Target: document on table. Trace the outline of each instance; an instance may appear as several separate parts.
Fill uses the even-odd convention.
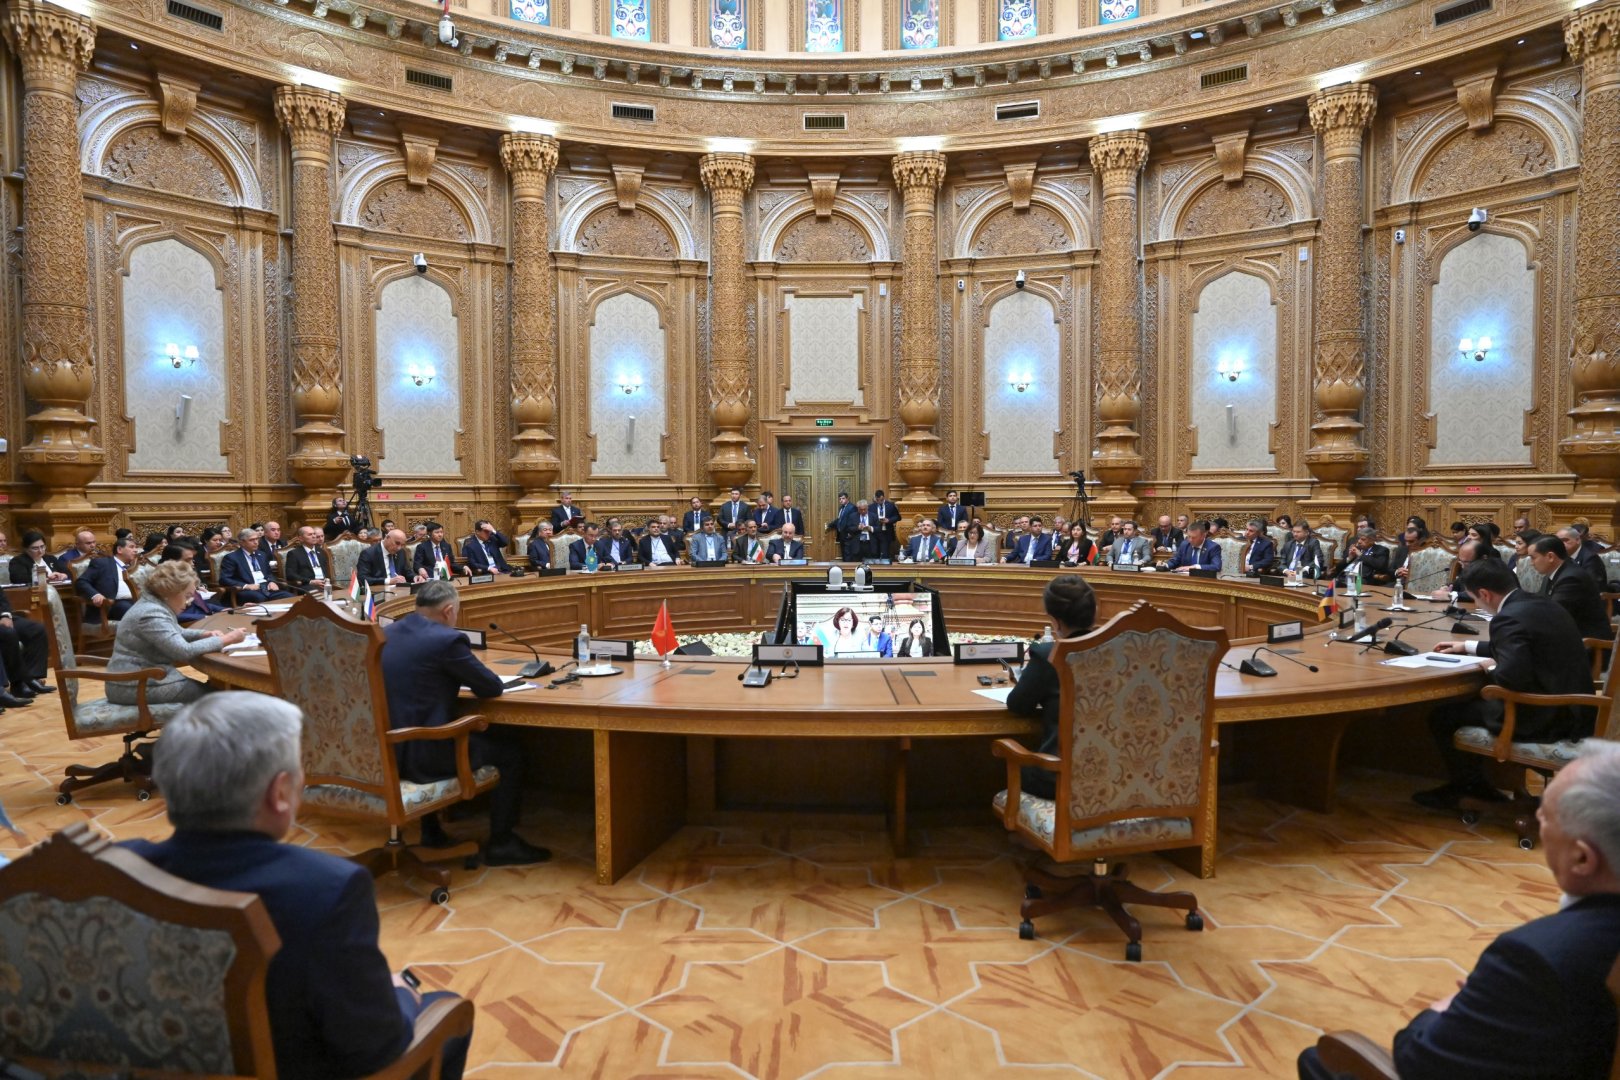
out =
[[[1389,660],[1382,661],[1383,666],[1402,668],[1428,668],[1451,669],[1482,665],[1490,658],[1460,654],[1417,654]]]
[[[245,651],[259,648],[261,643],[256,633],[249,633],[241,642],[231,645],[225,646],[222,651],[239,655],[262,655],[262,653],[253,653]]]
[[[1011,685],[1006,687],[975,689],[973,693],[1005,705],[1013,688]]]
[[[268,655],[266,651],[262,649],[239,649],[233,650],[228,648],[222,651],[228,652],[233,657],[255,657]]]

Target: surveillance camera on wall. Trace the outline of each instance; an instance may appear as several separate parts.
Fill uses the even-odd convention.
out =
[[[1488,219],[1488,214],[1486,210],[1482,208],[1473,208],[1470,212],[1467,224],[1469,230],[1477,232]]]
[[[451,18],[447,12],[438,20],[438,38],[440,43],[451,48],[458,48],[459,42]]]
[[[1025,271],[1019,270],[1015,277],[1014,283],[1016,288],[1021,290],[1026,288],[1027,282]]]
[[[428,263],[424,253],[416,253],[413,257],[413,264],[415,269],[418,274],[426,274],[428,267]]]

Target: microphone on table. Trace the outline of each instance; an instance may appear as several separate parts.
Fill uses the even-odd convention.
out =
[[[518,677],[526,679],[534,678],[553,673],[553,668],[549,663],[542,660],[534,647],[492,621],[488,624],[489,628],[501,634],[528,649],[534,655],[534,661],[523,666],[518,673]]]
[[[1354,643],[1369,638],[1375,638],[1378,631],[1385,629],[1393,625],[1394,621],[1391,617],[1385,617],[1344,639],[1348,643]]]
[[[1238,669],[1243,674],[1264,677],[1274,677],[1277,673],[1273,667],[1258,658],[1259,652],[1268,652],[1305,668],[1314,673],[1320,671],[1317,666],[1300,660],[1262,644],[1256,648],[1249,658],[1242,660]]]
[[[1442,614],[1423,621],[1406,625],[1400,630],[1387,642],[1382,646],[1385,652],[1392,655],[1405,656],[1416,655],[1421,650],[1399,640],[1400,636],[1411,629],[1427,626],[1451,616]]]

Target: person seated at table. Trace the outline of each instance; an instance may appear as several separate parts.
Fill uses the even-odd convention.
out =
[[[432,578],[446,574],[453,576],[467,571],[457,564],[452,544],[447,538],[443,524],[436,521],[425,522],[427,530],[427,539],[418,544],[412,559],[413,575],[426,571],[425,577]]]
[[[1098,548],[1089,537],[1084,524],[1077,521],[1070,525],[1067,534],[1060,539],[1056,557],[1061,565],[1070,566],[1090,565],[1096,562],[1098,555]]]
[[[287,590],[275,579],[268,556],[260,549],[260,534],[250,527],[242,530],[239,536],[239,547],[225,556],[220,563],[220,587],[234,589],[237,604],[262,603],[285,598]]]
[[[215,594],[199,584],[193,596],[185,608],[178,612],[177,617],[182,626],[187,626],[210,616],[228,611],[226,606],[215,601]],[[164,547],[159,564],[184,560],[195,566],[196,542],[190,538],[180,538]],[[145,588],[145,578],[141,585]],[[150,571],[145,577],[150,577]]]
[[[923,518],[918,523],[917,532],[908,538],[901,555],[901,562],[944,562],[948,558],[946,543],[937,533],[934,519]]]
[[[1270,572],[1275,566],[1278,556],[1275,544],[1267,533],[1265,520],[1259,518],[1251,518],[1245,525],[1244,537],[1248,544],[1243,561],[1243,571],[1248,577]]]
[[[1209,537],[1210,523],[1206,520],[1200,520],[1189,524],[1184,539],[1180,541],[1174,555],[1161,569],[1165,571],[1186,573],[1196,569],[1202,569],[1220,571],[1222,564],[1221,548]]]
[[[689,540],[689,557],[692,562],[727,562],[727,550],[725,540],[717,531],[717,520],[713,514],[705,514],[700,531],[692,535]]]
[[[1009,551],[1016,547],[1019,541],[1028,531],[1030,523],[1030,517],[1026,515],[1021,515],[1014,518],[1002,540],[1002,546]]]
[[[766,542],[760,537],[757,522],[750,519],[741,526],[733,545],[733,558],[740,563],[763,563],[766,558]]]
[[[196,700],[208,691],[207,684],[183,675],[178,669],[191,664],[196,658],[244,640],[246,631],[238,627],[228,631],[182,628],[177,617],[189,605],[200,583],[188,561],[163,562],[148,575],[144,592],[120,621],[107,669],[111,674],[159,667],[164,672],[160,678],[146,680],[146,699],[149,704],[182,703]],[[108,682],[105,697],[114,704],[131,705],[137,704],[137,685],[134,681]]]
[[[1117,538],[1112,546],[1109,558],[1110,565],[1152,566],[1152,547],[1149,538],[1138,535],[1137,524],[1130,519],[1120,525]]]
[[[861,630],[859,617],[854,610],[847,606],[837,610],[831,620],[819,624],[814,630],[814,636],[822,644],[825,657],[847,656],[859,654],[872,654],[876,647],[870,633]]]
[[[456,629],[460,598],[452,582],[430,581],[415,592],[415,610],[383,630],[387,640],[381,659],[391,728],[438,727],[451,722],[458,715],[460,689],[466,686],[478,699],[498,698],[503,692],[502,679],[472,654],[466,637]],[[470,761],[474,770],[493,764],[501,776],[490,798],[490,835],[482,853],[488,866],[524,865],[546,861],[551,853],[524,840],[515,830],[520,818],[525,759],[517,729],[497,724],[469,736]],[[399,754],[401,778],[412,782],[429,783],[457,776],[454,740],[415,740],[402,745]],[[422,818],[422,843],[429,848],[453,845],[435,813]]]
[[[54,557],[46,552],[46,538],[42,532],[30,529],[21,535],[22,552],[11,559],[8,572],[11,583],[17,585],[32,585],[37,575],[42,576],[50,583],[66,583],[70,576]]]
[[[927,628],[921,619],[912,619],[908,625],[906,635],[902,638],[896,651],[897,657],[927,657],[933,655],[933,642],[926,632]]]
[[[1123,522],[1120,516],[1114,514],[1110,519],[1109,526],[1096,541],[1101,552],[1106,553],[1110,551],[1120,534]]]
[[[1028,520],[1028,532],[1019,538],[1015,545],[1003,561],[1007,563],[1021,563],[1028,565],[1038,561],[1049,561],[1052,557],[1052,538],[1043,532],[1043,519],[1038,516],[1031,516]]]
[[[869,617],[867,635],[871,648],[879,657],[892,658],[895,654],[895,639],[889,630],[884,616],[880,614],[874,614]]]
[[[200,576],[212,580],[213,570],[212,556],[225,550],[226,541],[220,527],[212,526],[204,529],[200,536],[200,540],[194,565]],[[157,560],[161,562],[161,549]]]
[[[13,611],[10,600],[0,588],[0,673],[5,677],[0,686],[0,707],[25,707],[38,695],[50,692],[51,688],[44,681],[48,665],[48,643],[45,628],[39,621]]]
[[[950,553],[952,558],[973,558],[977,564],[989,564],[997,562],[993,536],[986,534],[983,523],[976,520],[969,523],[965,531],[952,548]]]
[[[554,528],[550,520],[539,522],[530,536],[526,551],[532,569],[537,571],[550,568],[554,553],[553,544]]]
[[[380,543],[368,547],[360,553],[356,563],[356,574],[370,588],[390,588],[407,585],[412,579],[426,581],[428,576],[425,569],[413,572],[407,561],[403,550],[406,542],[405,532],[397,528],[386,531]]]
[[[790,523],[784,523],[781,528],[780,535],[769,542],[766,553],[766,560],[773,563],[794,560],[802,560],[806,557],[803,542],[797,539],[795,526]]]
[[[1411,575],[1410,560],[1413,552],[1422,548],[1428,540],[1427,532],[1423,527],[1408,521],[1404,527],[1402,537],[1390,560],[1392,579],[1408,582]]]
[[[1172,525],[1171,515],[1165,514],[1159,517],[1156,527],[1150,530],[1150,538],[1154,547],[1158,549],[1173,550],[1179,547],[1182,542],[1186,538],[1183,530]]]
[[[1475,540],[1465,540],[1458,548],[1457,559],[1453,568],[1450,582],[1429,594],[1429,599],[1440,600],[1454,599],[1460,602],[1465,602],[1472,599],[1463,579],[1466,568],[1473,562],[1484,560],[1493,560],[1501,562],[1500,553],[1491,545]]]
[[[1516,531],[1511,541],[1514,549],[1513,554],[1507,558],[1507,564],[1510,569],[1515,569],[1521,560],[1529,558],[1531,545],[1543,535],[1540,531],[1528,528]]]
[[[1041,726],[1041,734],[1035,748],[1040,753],[1058,755],[1060,747],[1059,725],[1062,721],[1059,676],[1049,660],[1054,642],[1037,642],[1032,646],[1018,679],[1006,701],[1008,709],[1016,715],[1037,719]],[[1073,639],[1091,631],[1096,617],[1096,598],[1091,586],[1079,575],[1059,575],[1047,583],[1042,596],[1043,609],[1051,620],[1055,639]],[[1022,790],[1039,798],[1052,799],[1056,797],[1056,773],[1026,765],[1021,771]]]
[[[594,571],[598,568],[599,562],[596,546],[599,536],[599,526],[593,522],[586,522],[580,528],[581,535],[569,545],[569,571]]]
[[[100,624],[103,619],[118,620],[132,606],[134,596],[125,575],[135,567],[138,556],[136,539],[131,535],[120,538],[111,555],[94,557],[81,572],[75,584],[75,590],[86,602],[85,623]]]
[[[322,531],[313,525],[303,525],[298,530],[298,541],[284,552],[283,561],[288,585],[297,590],[308,590],[312,588],[324,588],[325,584],[331,583],[332,571],[330,556],[322,545]]]
[[[1538,538],[1531,547],[1529,559],[1534,569],[1545,577],[1539,593],[1558,603],[1571,617],[1583,637],[1610,639],[1614,633],[1598,585],[1568,561],[1566,546],[1556,537],[1544,536]]]
[[[1376,542],[1376,531],[1371,528],[1361,528],[1358,532],[1344,559],[1334,570],[1334,576],[1349,581],[1359,573],[1364,583],[1379,584],[1389,584],[1394,580],[1389,568],[1390,551]]]
[[[625,535],[621,521],[617,518],[609,518],[606,523],[607,531],[597,542],[596,549],[599,562],[617,567],[622,563],[636,561],[636,552],[634,540]]]
[[[73,543],[56,555],[56,561],[61,565],[95,557],[99,553],[97,537],[92,529],[80,529],[75,532]]]
[[[1280,557],[1280,569],[1300,576],[1314,578],[1326,576],[1328,564],[1318,539],[1314,536],[1308,523],[1303,520],[1291,526],[1291,539],[1285,542]]]
[[[162,870],[199,886],[257,895],[281,943],[263,976],[264,1002],[277,1074],[283,1077],[347,1077],[373,1074],[401,1056],[411,1042],[413,1025],[422,1008],[450,993],[419,994],[391,972],[378,943],[379,921],[372,876],[365,867],[335,855],[283,842],[295,821],[304,785],[300,762],[303,717],[296,705],[268,695],[238,691],[211,695],[166,723],[153,770],[175,833],[164,841],[130,840],[121,845]],[[451,1080],[462,1075],[469,1037],[448,1041],[440,1057],[441,1076]]]
[[[1608,575],[1595,545],[1585,539],[1585,535],[1580,528],[1572,525],[1560,528],[1556,532],[1557,537],[1564,541],[1570,562],[1583,571],[1603,588],[1607,586]]]
[[[673,544],[665,533],[662,519],[654,518],[647,521],[646,532],[638,543],[638,558],[643,565],[674,565],[680,561]]]
[[[502,551],[509,542],[488,520],[481,519],[475,522],[472,534],[463,542],[462,555],[470,573],[478,574],[491,573],[509,573],[511,569]]]

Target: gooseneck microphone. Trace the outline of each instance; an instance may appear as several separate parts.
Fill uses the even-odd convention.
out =
[[[1409,630],[1427,626],[1450,617],[1448,614],[1443,613],[1437,616],[1418,622],[1412,623],[1402,627],[1389,641],[1384,643],[1383,649],[1387,654],[1402,656],[1416,655],[1421,650],[1398,639]]]
[[[1261,677],[1275,677],[1277,672],[1272,666],[1257,658],[1261,652],[1267,652],[1303,667],[1314,673],[1320,671],[1317,666],[1300,660],[1265,645],[1259,645],[1248,659],[1241,661],[1238,670],[1243,674]]]
[[[490,629],[495,631],[529,650],[534,657],[534,661],[523,666],[518,673],[518,677],[526,679],[534,678],[553,673],[553,668],[549,663],[542,660],[534,647],[492,621],[488,625]]]
[[[1342,639],[1348,643],[1353,643],[1368,639],[1376,639],[1377,632],[1393,625],[1394,621],[1391,617],[1384,617],[1362,630],[1355,633],[1348,638]]]

